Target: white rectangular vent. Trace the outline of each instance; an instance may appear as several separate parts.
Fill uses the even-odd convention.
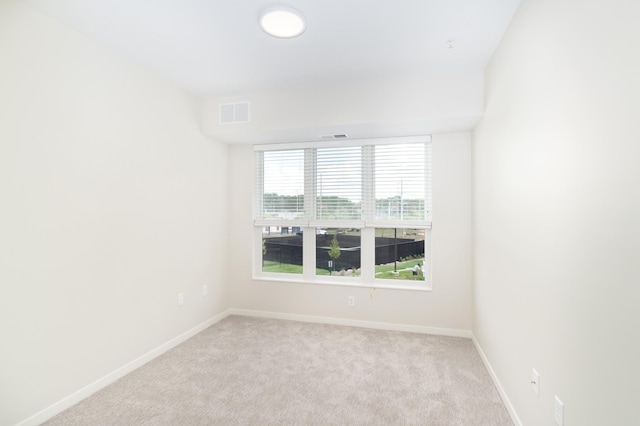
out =
[[[249,102],[238,102],[236,103],[220,104],[219,117],[220,121],[218,122],[221,124],[226,124],[249,123]]]
[[[322,135],[321,134],[320,139],[325,140],[329,140],[344,139],[348,138],[348,135],[346,134],[335,134],[331,135]]]

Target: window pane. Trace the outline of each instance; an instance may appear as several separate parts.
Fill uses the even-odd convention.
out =
[[[288,227],[268,226],[263,228],[262,249],[262,272],[272,272],[298,274],[302,274],[303,270],[303,237],[302,230],[298,227]]]
[[[316,228],[316,275],[349,276],[347,277],[360,276],[361,256],[361,231],[358,229],[334,228]]]
[[[362,175],[362,162],[361,147],[345,147],[343,148],[326,148],[316,150],[316,219],[361,219]]]
[[[419,280],[424,282],[425,260],[425,229],[395,228],[376,228],[375,233],[375,278],[382,279]]]
[[[285,151],[270,151],[264,152],[263,190],[262,213],[263,218],[299,219],[304,217],[304,150],[287,150]]]
[[[375,147],[375,219],[400,220],[425,220],[425,143],[415,144],[381,145]]]

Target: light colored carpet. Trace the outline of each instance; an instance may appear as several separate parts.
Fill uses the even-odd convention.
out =
[[[477,352],[469,339],[237,316],[230,316],[45,423],[49,425],[361,425],[500,426],[513,424]]]

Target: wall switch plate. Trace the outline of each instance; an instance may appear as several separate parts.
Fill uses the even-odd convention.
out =
[[[355,297],[353,296],[348,296],[348,307],[354,307],[355,305]]]
[[[540,377],[538,372],[534,369],[532,369],[531,384],[534,392],[539,398],[539,385]]]
[[[184,302],[184,295],[183,293],[179,293],[178,296],[178,306],[182,306]]]
[[[564,405],[560,400],[556,394],[555,398],[555,402],[554,417],[556,422],[558,426],[563,426],[564,422]]]
[[[208,292],[208,287],[207,285],[203,285],[202,288],[202,297],[207,296]]]

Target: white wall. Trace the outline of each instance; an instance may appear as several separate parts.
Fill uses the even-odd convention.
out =
[[[486,72],[486,111],[473,137],[474,285],[474,334],[524,425],[553,425],[554,394],[565,403],[565,426],[639,425],[640,373],[639,313],[640,291],[640,189],[640,117],[640,51],[637,44],[640,39],[640,3],[634,1],[524,0]],[[539,399],[532,392],[530,382],[532,366],[541,374]]]
[[[23,4],[4,0],[0,8],[0,424],[12,425],[32,415],[228,308],[223,268],[226,236],[226,147],[202,136],[199,122],[201,103]],[[185,306],[177,308],[177,293],[185,292]],[[209,297],[200,297],[202,284],[209,284]]]
[[[205,133],[223,142],[251,144],[309,141],[318,141],[320,136],[346,133],[353,138],[411,136],[425,134],[472,130],[483,113],[483,73],[478,71],[458,74],[436,75],[396,78],[389,76],[383,79],[371,79],[364,75],[359,83],[341,86],[325,85],[304,89],[293,87],[270,92],[255,93],[250,96],[238,96],[208,99],[205,103],[204,128]],[[249,101],[251,106],[251,118],[248,124],[219,125],[219,103]]]
[[[359,288],[335,286],[256,281],[251,278],[251,247],[246,244],[253,239],[252,215],[253,173],[254,163],[252,146],[230,146],[229,181],[230,187],[230,228],[233,236],[230,241],[231,303],[234,308],[355,320],[361,320],[468,331],[471,329],[471,278],[470,153],[470,133],[433,135],[433,223],[432,240],[433,262],[433,292],[423,292],[404,290]],[[347,294],[356,296],[356,308],[347,308]]]

